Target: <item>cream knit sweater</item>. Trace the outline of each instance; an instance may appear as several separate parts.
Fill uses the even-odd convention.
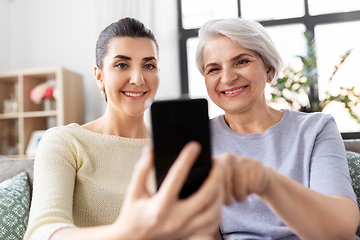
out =
[[[57,230],[64,227],[85,227],[109,224],[115,221],[119,214],[134,165],[140,157],[143,146],[151,143],[149,139],[136,139],[98,134],[85,129],[77,124],[71,124],[66,126],[53,128],[46,132],[39,144],[35,159],[35,176],[33,188],[33,195],[28,226],[24,240],[47,240]],[[151,193],[155,192],[155,180],[153,172],[148,179],[148,188]]]

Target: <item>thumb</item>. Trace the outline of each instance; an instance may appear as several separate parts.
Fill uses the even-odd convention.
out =
[[[142,151],[142,154],[139,160],[135,165],[131,178],[128,188],[127,193],[129,195],[133,198],[137,199],[145,195],[150,196],[150,195],[146,187],[146,181],[149,174],[150,173],[153,162],[153,152],[151,147],[149,146],[145,146]]]

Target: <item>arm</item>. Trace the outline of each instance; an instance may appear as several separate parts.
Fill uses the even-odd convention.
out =
[[[76,165],[74,157],[72,153],[72,148],[53,130],[49,130],[43,137],[37,149],[37,153],[35,158],[34,171],[34,177],[33,194],[30,211],[29,221],[24,240],[43,239],[48,239],[55,230],[62,227],[69,227],[74,226],[72,218],[73,195],[76,170]]]
[[[353,239],[359,222],[359,212],[357,206],[351,199],[341,196],[326,196],[308,188],[290,179],[263,165],[258,160],[233,155],[228,153],[224,153],[215,157],[218,161],[222,161],[226,167],[225,175],[226,179],[226,203],[230,205],[232,196],[239,202],[245,200],[248,195],[254,193],[288,226],[302,239]]]
[[[145,186],[146,177],[149,173],[152,165],[153,157],[151,150],[147,149],[143,152],[141,159],[137,164],[134,170],[132,177],[121,212],[117,220],[112,225],[87,228],[64,228],[57,231],[52,235],[51,240],[62,239],[74,239],[78,240],[85,239],[89,240],[94,239],[175,239],[188,236],[195,234],[213,234],[218,228],[219,223],[221,219],[221,205],[223,201],[222,175],[222,171],[219,163],[215,163],[209,176],[200,189],[194,194],[188,198],[183,200],[178,200],[178,195],[189,171],[200,150],[199,145],[192,143],[185,147],[172,167],[158,192],[151,197]]]
[[[269,185],[265,191],[258,195],[262,201],[264,201],[274,213],[302,239],[353,239],[359,222],[359,213],[358,208],[353,200],[343,196],[325,196],[302,185],[270,169],[266,169],[269,173]]]
[[[186,239],[189,240],[223,240],[222,235],[221,237],[220,228],[219,230],[214,233],[216,234],[210,235],[198,235],[192,236]]]

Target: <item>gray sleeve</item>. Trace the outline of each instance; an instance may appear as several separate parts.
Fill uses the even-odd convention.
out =
[[[318,134],[315,141],[311,157],[310,170],[310,188],[325,195],[340,195],[348,197],[356,202],[356,197],[351,184],[345,149],[341,136],[337,128],[335,121],[331,115],[327,115],[326,120],[327,120],[322,130]]]

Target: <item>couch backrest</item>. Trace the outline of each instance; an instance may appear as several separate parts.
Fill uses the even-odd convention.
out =
[[[344,143],[346,150],[354,152],[360,153],[360,139],[351,139],[349,140],[344,140]]]
[[[1,182],[10,178],[21,172],[26,171],[28,174],[30,181],[30,186],[32,189],[32,185],[34,177],[33,170],[34,172],[34,160],[32,159],[16,159],[10,158],[3,156],[0,155],[0,182]]]

